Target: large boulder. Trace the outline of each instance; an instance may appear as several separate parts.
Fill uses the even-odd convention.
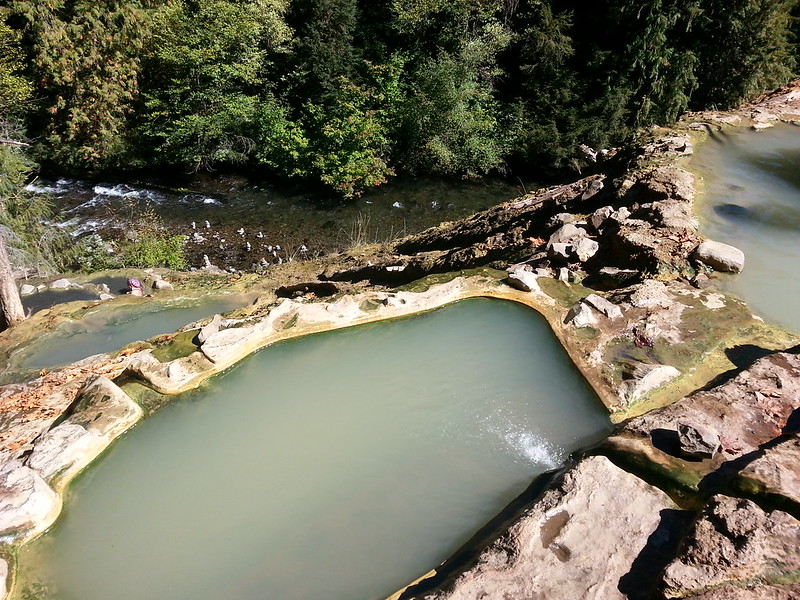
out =
[[[546,598],[550,600],[621,600],[628,597],[623,591],[639,565],[634,565],[647,546],[661,546],[671,542],[671,535],[663,528],[662,516],[677,508],[665,493],[615,466],[605,457],[587,457],[555,480],[539,501],[522,511],[500,536],[484,547],[470,564],[438,584],[413,586],[401,595],[401,599],[452,600],[517,598],[521,599]]]
[[[694,199],[695,191],[695,177],[689,172],[676,166],[662,166],[654,169],[648,173],[639,181],[640,191],[650,199],[659,200],[674,199],[685,202],[690,202]]]
[[[84,467],[95,458],[118,436],[138,421],[142,415],[142,409],[115,384],[104,377],[98,377],[86,384],[80,395],[77,405],[67,419],[46,433],[36,443],[32,452],[25,463],[47,480],[59,473],[71,470],[76,471]]]
[[[782,511],[766,512],[749,500],[719,495],[711,499],[685,540],[679,555],[666,569],[663,578],[664,595],[669,598],[682,597],[724,584],[753,582],[779,578],[785,574],[800,570],[800,553],[797,548],[800,541],[800,521]]]
[[[745,262],[745,255],[741,250],[733,246],[712,240],[706,240],[697,246],[693,254],[695,259],[705,264],[718,271],[738,273],[743,270]]]

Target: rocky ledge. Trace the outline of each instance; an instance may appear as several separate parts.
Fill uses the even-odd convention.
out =
[[[16,546],[47,529],[60,510],[60,494],[67,482],[127,428],[175,394],[192,388],[259,348],[292,337],[417,313],[467,297],[488,296],[520,302],[540,311],[619,425],[605,442],[575,457],[559,472],[542,477],[449,560],[392,598],[549,598],[797,598],[800,593],[800,496],[797,454],[800,449],[800,362],[797,338],[754,317],[745,304],[713,289],[714,272],[744,269],[744,256],[735,248],[699,237],[693,210],[696,183],[685,162],[708,127],[728,126],[719,114],[693,116],[675,128],[647,132],[636,146],[598,165],[595,172],[571,184],[544,189],[454,223],[448,223],[390,245],[366,248],[304,264],[306,279],[290,271],[260,283],[261,296],[254,305],[226,318],[220,315],[156,340],[135,344],[113,355],[99,355],[28,382],[0,387],[0,531],[9,561]],[[751,115],[800,115],[800,92],[783,90],[780,97],[746,109]]]

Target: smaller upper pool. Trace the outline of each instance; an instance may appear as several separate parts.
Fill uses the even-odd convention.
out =
[[[738,275],[718,277],[722,286],[745,300],[755,312],[769,321],[795,331],[800,331],[800,313],[797,309],[797,298],[800,293],[800,155],[800,128],[790,125],[780,125],[764,131],[742,129],[717,134],[701,147],[692,162],[695,171],[704,178],[705,196],[698,204],[702,235],[740,248],[746,255],[744,271]]]
[[[82,320],[65,323],[55,331],[24,350],[24,354],[15,357],[15,368],[20,369],[39,369],[67,365],[92,355],[114,351],[134,341],[145,340],[162,333],[171,333],[188,324],[216,313],[224,313],[246,305],[248,301],[247,297],[230,295],[177,304],[170,306],[144,298],[135,303],[112,311],[106,310],[88,314]]]

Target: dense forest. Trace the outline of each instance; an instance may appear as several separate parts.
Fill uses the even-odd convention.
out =
[[[62,172],[93,173],[134,170],[200,170],[235,169],[323,185],[348,198],[401,174],[476,177],[488,174],[518,176],[580,168],[582,144],[597,149],[620,143],[635,127],[672,121],[686,109],[733,106],[792,78],[798,57],[796,38],[800,0],[466,0],[7,0],[0,2],[0,73],[1,168],[7,175],[0,186],[3,198],[32,161]]]

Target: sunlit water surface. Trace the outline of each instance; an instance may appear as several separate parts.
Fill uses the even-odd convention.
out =
[[[741,274],[719,278],[724,287],[743,298],[756,313],[769,320],[795,331],[800,331],[800,314],[797,299],[800,294],[800,179],[800,128],[790,125],[781,125],[759,132],[742,129],[723,134],[718,133],[702,146],[692,163],[703,176],[707,195],[699,203],[702,219],[701,233],[707,237],[736,246],[745,253],[746,263]]]
[[[528,485],[534,476],[560,464],[571,450],[597,441],[609,428],[609,419],[540,316],[525,307],[500,301],[470,300],[418,317],[303,338],[266,349],[215,380],[206,389],[178,399],[125,435],[100,462],[72,485],[65,512],[52,532],[21,552],[22,589],[43,585],[57,591],[56,598],[74,600],[251,600],[255,599],[360,600],[383,598],[440,563]]]

